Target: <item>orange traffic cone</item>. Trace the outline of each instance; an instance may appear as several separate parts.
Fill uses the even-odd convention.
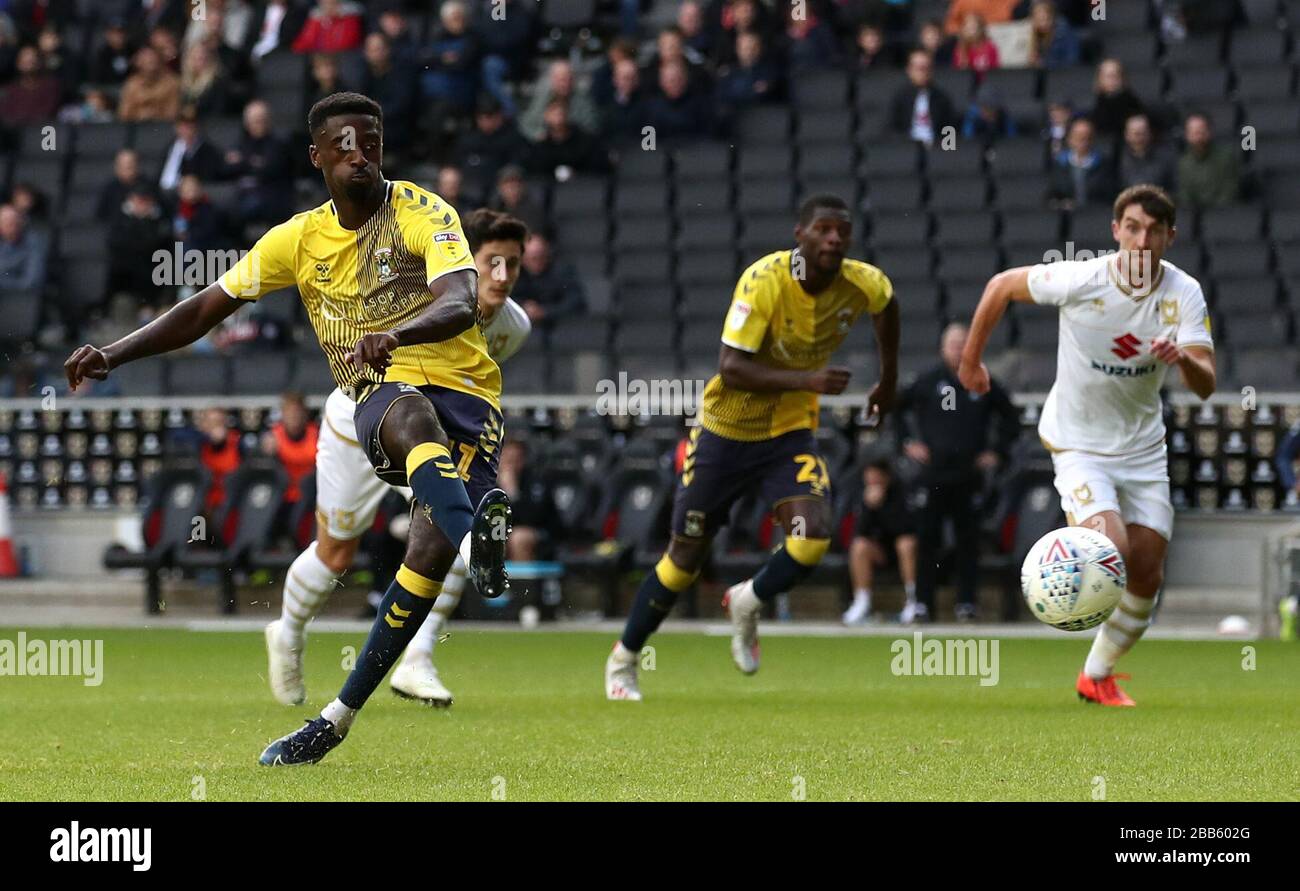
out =
[[[19,568],[14,554],[11,529],[7,485],[4,475],[0,473],[0,578],[11,578],[19,575]]]

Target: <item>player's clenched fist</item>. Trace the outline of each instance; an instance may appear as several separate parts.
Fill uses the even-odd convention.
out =
[[[849,369],[837,366],[829,366],[814,372],[810,375],[809,389],[817,393],[827,395],[837,395],[843,392],[848,385],[851,374]]]
[[[358,342],[349,357],[350,361],[358,371],[363,371],[367,366],[378,372],[383,373],[392,365],[392,353],[399,345],[397,337],[389,332],[366,334]]]
[[[1173,365],[1182,358],[1182,351],[1174,340],[1163,337],[1157,337],[1151,343],[1151,353],[1158,359],[1169,365]]]
[[[76,349],[65,362],[65,373],[71,390],[75,390],[83,380],[89,379],[96,380],[104,380],[108,375],[110,368],[109,361],[101,349],[88,344]]]
[[[958,374],[959,380],[963,387],[972,393],[979,395],[987,393],[991,387],[989,371],[983,362],[973,365],[963,362],[959,365]]]

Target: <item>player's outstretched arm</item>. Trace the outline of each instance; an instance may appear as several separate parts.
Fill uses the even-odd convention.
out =
[[[1152,343],[1151,352],[1159,359],[1178,368],[1185,385],[1203,400],[1209,398],[1215,391],[1217,384],[1216,362],[1213,351],[1207,347],[1196,345],[1180,348],[1174,340],[1162,337],[1155,339]]]
[[[85,379],[104,380],[112,369],[138,359],[170,352],[193,343],[237,310],[244,302],[228,295],[219,284],[214,283],[192,296],[179,302],[145,326],[102,348],[86,344],[74,351],[65,363],[65,372],[70,388],[75,390]]]
[[[873,315],[873,323],[880,354],[880,378],[873,387],[868,398],[868,410],[871,415],[878,418],[887,414],[894,408],[898,376],[898,352],[900,337],[900,315],[896,299],[891,299],[880,312]]]
[[[983,352],[992,333],[1011,301],[1033,303],[1028,284],[1029,267],[1018,267],[998,273],[989,281],[973,316],[959,368],[959,378],[963,386],[970,391],[979,394],[987,393],[990,387],[989,374],[983,362]]]
[[[751,354],[724,344],[720,350],[719,371],[723,384],[731,389],[753,391],[809,391],[829,395],[841,394],[847,386],[851,373],[847,368],[832,366],[812,371],[780,368],[769,366],[757,361]]]
[[[349,359],[359,370],[367,365],[377,371],[384,371],[392,364],[392,353],[397,347],[448,340],[467,330],[475,323],[477,316],[477,274],[474,270],[463,269],[441,276],[430,283],[429,290],[435,297],[423,313],[389,331],[369,334],[360,339]]]

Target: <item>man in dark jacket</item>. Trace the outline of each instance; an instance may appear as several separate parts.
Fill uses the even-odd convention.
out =
[[[526,156],[525,167],[531,172],[548,176],[555,175],[564,178],[575,172],[600,173],[609,170],[610,162],[608,153],[594,135],[570,124],[567,99],[557,97],[549,102],[544,113],[544,133],[542,139],[530,146]],[[561,172],[561,168],[567,169],[568,173]]]
[[[942,137],[944,126],[959,127],[960,119],[952,100],[944,91],[932,85],[933,59],[926,51],[918,49],[909,54],[907,66],[908,84],[901,86],[892,98],[889,112],[891,130],[929,146]]]
[[[698,137],[707,135],[711,117],[709,101],[704,94],[692,88],[686,65],[680,61],[668,61],[659,68],[659,92],[648,99],[645,111],[647,123],[655,128],[656,140]]]
[[[945,328],[940,342],[941,363],[920,377],[900,395],[898,410],[905,454],[920,465],[918,528],[919,535],[916,598],[908,602],[901,617],[904,623],[927,620],[934,611],[934,594],[944,521],[951,519],[955,534],[955,563],[958,589],[956,616],[962,622],[975,618],[979,551],[979,502],[984,474],[995,470],[1004,460],[1019,433],[1019,415],[1005,390],[995,380],[988,394],[974,397],[958,380],[957,370],[968,332],[965,325],[954,323]]]
[[[236,179],[238,190],[238,214],[240,224],[256,222],[275,224],[282,221],[292,213],[292,171],[291,154],[286,142],[271,131],[269,107],[261,100],[254,100],[245,107],[243,118],[244,128],[238,148],[229,151],[226,157],[228,175]]]
[[[482,94],[475,111],[474,127],[461,136],[457,143],[457,163],[461,167],[468,189],[476,195],[482,195],[490,191],[501,169],[523,157],[527,149],[527,143],[515,125],[506,116],[500,102],[490,94]]]
[[[551,325],[565,318],[582,312],[585,308],[585,294],[581,281],[572,265],[557,259],[553,254],[549,238],[541,232],[531,232],[525,245],[520,275],[512,296],[524,309],[533,323]]]
[[[385,147],[401,152],[408,146],[410,137],[410,119],[413,115],[415,102],[415,72],[404,59],[394,56],[389,40],[382,32],[375,31],[368,35],[363,45],[365,66],[361,84],[363,93],[378,101],[384,112],[384,137]]]

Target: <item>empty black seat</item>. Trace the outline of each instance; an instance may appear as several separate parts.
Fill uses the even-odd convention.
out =
[[[723,143],[704,142],[679,145],[673,149],[672,154],[674,161],[674,175],[678,181],[705,181],[729,177],[731,163],[731,155],[729,146]]]
[[[728,175],[716,179],[704,180],[679,188],[676,199],[676,210],[678,218],[683,220],[689,217],[698,216],[709,217],[720,214],[730,214],[732,206],[732,187]]]
[[[684,258],[703,249],[718,249],[733,250],[736,242],[735,219],[731,213],[689,216],[680,222],[676,242],[680,257]]]
[[[792,151],[787,141],[774,145],[752,145],[742,148],[739,154],[737,172],[740,180],[771,180],[781,177],[787,177],[793,168]]]
[[[671,280],[671,252],[665,250],[637,251],[617,254],[614,269],[615,281],[621,285],[631,283],[637,284],[654,283],[667,287]]]
[[[85,124],[76,128],[75,146],[78,157],[92,158],[110,158],[127,145],[130,137],[130,124],[115,123]]]
[[[282,392],[288,388],[291,377],[291,361],[289,355],[262,352],[243,355],[232,359],[232,377],[233,391],[238,394],[261,394]]]
[[[603,178],[592,178],[582,177],[556,186],[552,198],[554,215],[558,218],[575,217],[588,217],[594,214],[604,215],[607,198],[607,184]]]
[[[1235,64],[1260,65],[1268,64],[1277,65],[1285,61],[1287,55],[1286,34],[1275,26],[1269,27],[1242,29],[1231,33],[1229,39],[1229,57]]]
[[[614,241],[616,251],[632,251],[646,249],[663,249],[669,247],[671,241],[669,220],[664,218],[620,219]]]
[[[167,363],[169,391],[174,395],[215,395],[228,393],[229,388],[228,374],[229,368],[228,361],[225,357],[189,355],[170,358]]]
[[[859,173],[870,182],[874,182],[877,178],[885,179],[902,176],[911,176],[918,172],[920,164],[920,150],[917,143],[907,140],[891,140],[873,144],[867,147],[865,156],[859,166]]]
[[[956,178],[946,179],[932,184],[928,206],[937,213],[947,213],[982,209],[988,205],[988,189],[986,181],[980,176],[971,176],[964,178]]]
[[[842,110],[835,111],[810,111],[800,113],[795,141],[802,145],[810,144],[837,143],[852,144],[854,136],[854,118]]]
[[[872,218],[869,242],[875,248],[914,246],[928,242],[931,225],[928,214],[923,213],[876,213]]]
[[[788,144],[788,139],[792,128],[789,108],[778,106],[757,106],[743,112],[736,125],[736,135],[743,151],[748,146],[783,146]]]
[[[1060,215],[1057,211],[1048,209],[1026,209],[1002,214],[1002,226],[1001,243],[1005,246],[1016,246],[1033,245],[1045,248],[1058,243],[1060,239],[1061,221]]]
[[[1042,140],[1030,137],[1004,140],[996,144],[989,159],[990,170],[996,175],[1037,174],[1046,171],[1048,161],[1046,145]]]
[[[1214,247],[1210,256],[1210,266],[1216,276],[1245,276],[1267,274],[1271,269],[1269,245],[1261,243],[1220,244]]]
[[[796,194],[796,182],[786,175],[765,183],[749,182],[737,191],[737,210],[742,217],[758,214],[789,212],[795,206]]]
[[[1231,207],[1208,209],[1202,212],[1200,220],[1200,231],[1202,239],[1212,245],[1241,242],[1255,242],[1261,237],[1263,226],[1263,213],[1261,208],[1252,206],[1237,206]]]
[[[866,198],[866,203],[873,213],[886,212],[919,211],[923,203],[923,184],[915,178],[898,177],[891,179],[887,178],[871,181]]]
[[[1289,65],[1261,65],[1253,63],[1248,67],[1238,67],[1236,73],[1236,83],[1235,94],[1241,101],[1250,102],[1258,100],[1271,101],[1280,101],[1294,94],[1293,72]]]
[[[997,215],[987,211],[943,214],[936,219],[937,227],[934,243],[942,249],[976,247],[985,246],[996,251],[997,239]]]
[[[621,183],[615,193],[614,212],[618,217],[623,218],[633,215],[667,215],[669,192],[665,189],[663,183],[637,183]]]

